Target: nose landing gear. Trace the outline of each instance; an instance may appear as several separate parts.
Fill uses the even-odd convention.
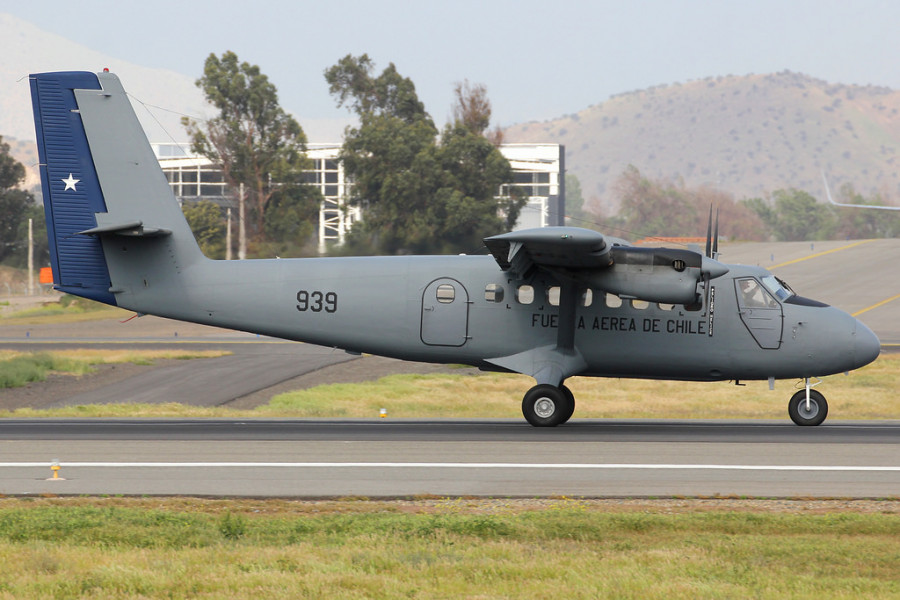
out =
[[[816,426],[821,424],[827,417],[828,407],[826,399],[820,392],[811,389],[809,378],[805,378],[805,388],[797,392],[791,397],[788,407],[789,416],[796,425],[803,426]]]

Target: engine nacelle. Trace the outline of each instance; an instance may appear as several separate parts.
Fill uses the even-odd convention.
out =
[[[618,295],[625,298],[634,298],[652,302],[675,304],[695,304],[698,300],[698,284],[703,278],[704,266],[712,277],[716,277],[728,271],[724,266],[693,251],[679,249],[657,248],[615,247],[609,251],[613,263],[608,269],[592,271],[585,280],[590,287]]]

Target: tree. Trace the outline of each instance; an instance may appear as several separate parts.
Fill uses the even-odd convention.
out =
[[[580,181],[575,174],[567,173],[565,176],[565,224],[574,226],[590,228],[592,225],[590,215],[584,209],[584,199]]]
[[[210,258],[220,259],[225,257],[225,233],[226,225],[219,205],[209,200],[202,200],[194,202],[183,202],[182,210],[189,225],[203,253]]]
[[[321,201],[321,195],[318,189],[309,185],[293,185],[280,188],[267,205],[265,218],[266,248],[268,256],[277,256],[282,258],[303,256],[309,254],[307,248],[310,240],[315,232],[314,222],[317,217],[318,207]]]
[[[900,234],[900,211],[887,211],[862,208],[851,208],[841,207],[836,209],[837,224],[835,230],[837,237],[848,239],[866,239],[873,238],[894,237]],[[854,190],[852,184],[846,183],[840,188],[838,201],[845,204],[882,206],[886,205],[879,193],[867,198]]]
[[[16,187],[24,180],[25,174],[24,166],[13,158],[10,153],[10,146],[0,137],[0,263],[15,258],[16,263],[22,263],[26,260],[27,244],[27,219],[36,215],[34,199],[31,194]],[[25,227],[23,236],[23,222]]]
[[[777,241],[796,241],[826,239],[832,236],[836,222],[834,214],[830,207],[818,203],[814,197],[804,191],[792,188],[777,190],[772,194],[773,206],[760,199],[752,199],[746,202],[747,206],[757,214],[771,230]]]
[[[207,99],[220,113],[205,123],[205,127],[185,117],[183,122],[192,138],[192,149],[220,165],[229,184],[235,188],[242,182],[250,199],[249,206],[255,219],[256,235],[265,235],[266,208],[281,186],[304,185],[303,170],[310,166],[306,157],[306,137],[300,125],[278,105],[277,89],[260,70],[258,66],[239,61],[235,53],[228,51],[219,58],[213,53],[206,59],[203,76],[196,83],[203,91]]]
[[[454,95],[456,99],[452,109],[454,121],[463,123],[469,130],[478,135],[484,135],[496,146],[500,146],[503,142],[503,131],[497,126],[494,130],[487,132],[490,122],[492,111],[491,103],[487,95],[487,87],[483,84],[470,84],[467,79],[462,82],[457,82],[454,87]]]
[[[482,237],[511,228],[524,201],[516,199],[495,199],[499,186],[512,181],[512,171],[508,162],[488,140],[459,121],[446,126],[438,140],[438,131],[417,95],[412,81],[401,76],[392,63],[376,77],[372,61],[365,54],[358,57],[346,56],[324,73],[330,89],[339,106],[346,106],[360,117],[360,126],[347,129],[340,157],[347,173],[354,181],[352,202],[365,208],[363,221],[355,225],[348,238],[349,249],[354,252],[410,253],[469,251],[480,246]]]
[[[723,239],[760,240],[764,238],[762,221],[746,204],[735,202],[731,196],[719,190],[704,186],[689,188],[680,182],[653,180],[642,175],[636,167],[630,164],[616,182],[616,191],[622,201],[617,224],[632,238],[659,236],[682,236],[699,237],[706,236],[709,210],[711,206],[719,213],[719,234]]]

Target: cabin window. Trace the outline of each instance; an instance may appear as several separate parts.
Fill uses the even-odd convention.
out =
[[[516,296],[519,303],[526,305],[531,304],[534,300],[534,288],[530,285],[522,285],[517,288]]]
[[[547,289],[547,298],[550,305],[555,306],[559,306],[560,302],[560,286],[554,286]]]
[[[646,310],[649,306],[649,302],[643,300],[635,299],[631,299],[631,305],[633,309],[640,310]]]
[[[622,299],[618,296],[614,294],[608,293],[606,295],[606,303],[607,307],[612,308],[617,308],[622,306]]]
[[[498,303],[503,301],[504,295],[504,288],[499,284],[492,283],[487,285],[485,289],[485,300],[490,302],[494,302]]]
[[[442,284],[437,287],[436,294],[436,298],[439,303],[443,303],[447,304],[452,303],[455,299],[455,287],[449,284]]]
[[[590,307],[592,303],[593,298],[592,297],[592,289],[586,289],[582,296],[582,305],[585,307]]]

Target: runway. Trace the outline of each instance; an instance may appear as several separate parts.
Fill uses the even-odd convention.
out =
[[[779,422],[651,421],[579,421],[554,429],[534,429],[516,420],[471,421],[117,420],[11,420],[0,423],[0,494],[92,494],[314,497],[354,496],[383,497],[426,495],[449,496],[555,496],[626,497],[673,496],[855,497],[860,498],[900,496],[900,422],[836,422],[816,428],[801,428]],[[64,480],[48,481],[52,460],[58,460]]]

